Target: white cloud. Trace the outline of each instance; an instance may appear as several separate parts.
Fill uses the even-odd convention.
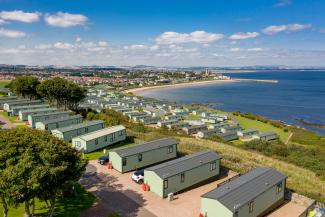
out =
[[[125,46],[124,45],[124,49],[135,50],[141,50],[148,49],[148,46],[140,44],[133,44],[135,45]]]
[[[243,50],[240,48],[231,48],[230,51],[233,52],[238,52]]]
[[[0,14],[0,20],[9,21],[17,21],[21,22],[30,23],[39,21],[39,19],[41,15],[41,13],[37,12],[31,12],[33,13],[25,12],[24,12],[20,10],[16,10],[12,11],[1,11]]]
[[[282,7],[287,6],[291,4],[292,4],[292,0],[279,0],[275,5],[274,3],[274,7]]]
[[[5,20],[1,19],[0,20],[0,25],[6,24],[7,22]]]
[[[150,47],[150,50],[154,51],[159,49],[161,47],[158,45],[154,45]]]
[[[295,32],[310,28],[313,26],[310,24],[288,24],[286,25],[274,25],[267,27],[261,31],[265,34],[272,35],[282,32]]]
[[[248,48],[247,51],[256,52],[264,51],[264,49],[262,48]]]
[[[155,40],[157,44],[172,44],[191,43],[203,43],[203,44],[220,40],[220,39],[224,38],[224,34],[211,33],[203,31],[193,31],[195,32],[187,33],[169,32],[165,32],[158,36]]]
[[[21,31],[13,30],[8,29],[0,28],[0,37],[3,36],[1,37],[17,38],[25,37],[26,35],[26,33]]]
[[[102,47],[107,47],[108,45],[108,43],[104,41],[100,41],[99,40],[98,45]]]
[[[236,33],[230,36],[229,38],[233,40],[241,40],[246,39],[255,38],[259,36],[259,33],[257,32],[239,32],[237,33]]]
[[[224,55],[215,53],[211,54],[213,57],[224,57]]]
[[[82,41],[81,37],[78,36],[78,38],[77,36],[75,41],[77,42],[81,42]]]
[[[68,43],[66,43],[58,42],[54,44],[54,47],[58,49],[70,49],[74,47],[72,44]]]
[[[45,17],[45,21],[46,21],[48,25],[65,28],[70,27],[81,25],[85,25],[88,20],[89,19],[85,16],[81,14],[73,14],[61,12],[58,12],[58,13],[51,15],[47,14]]]
[[[52,45],[50,44],[38,44],[40,45],[36,45],[35,48],[38,49],[42,50],[47,49],[53,48],[52,47]]]

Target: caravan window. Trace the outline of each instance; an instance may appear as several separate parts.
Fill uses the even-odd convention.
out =
[[[181,173],[181,183],[184,183],[185,179],[185,173]]]
[[[277,194],[281,192],[282,190],[282,182],[278,183],[280,184],[277,184],[276,188],[276,192]]]
[[[164,181],[164,189],[167,189],[168,187],[168,180],[166,178]]]
[[[254,201],[250,201],[252,202],[249,202],[249,213],[252,213],[253,211]]]
[[[138,154],[138,161],[141,162],[142,160],[142,154]]]
[[[168,149],[168,153],[172,153],[173,151],[173,146],[169,146]]]
[[[210,171],[211,171],[216,169],[216,161],[212,162],[210,164]]]
[[[125,166],[126,166],[127,162],[127,160],[128,159],[124,158],[122,160],[122,165]]]
[[[95,145],[98,145],[98,139],[95,139]]]

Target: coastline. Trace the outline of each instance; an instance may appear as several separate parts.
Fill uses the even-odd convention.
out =
[[[139,94],[139,93],[151,90],[157,89],[174,88],[188,86],[193,86],[211,84],[215,84],[241,82],[254,82],[271,83],[275,84],[279,82],[276,80],[269,80],[251,79],[232,79],[228,80],[212,80],[202,81],[198,81],[183,83],[172,84],[162,85],[152,86],[129,89],[122,92],[126,93]]]

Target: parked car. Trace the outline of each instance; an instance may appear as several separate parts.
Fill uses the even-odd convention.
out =
[[[131,179],[132,177],[132,180],[139,184],[142,184],[144,179],[144,170],[138,170],[133,173]]]
[[[98,163],[102,165],[103,165],[108,162],[109,162],[109,157],[107,155],[103,155],[105,156],[101,156],[98,160]]]

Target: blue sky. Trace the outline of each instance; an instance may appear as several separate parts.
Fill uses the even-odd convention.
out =
[[[159,0],[151,1],[147,0],[129,1],[113,0],[79,0],[0,0],[0,63],[15,64],[44,65],[134,65],[141,64],[163,66],[230,66],[263,65],[318,66],[325,66],[325,12],[325,2],[321,0],[207,0],[196,1],[192,0],[183,1]]]

